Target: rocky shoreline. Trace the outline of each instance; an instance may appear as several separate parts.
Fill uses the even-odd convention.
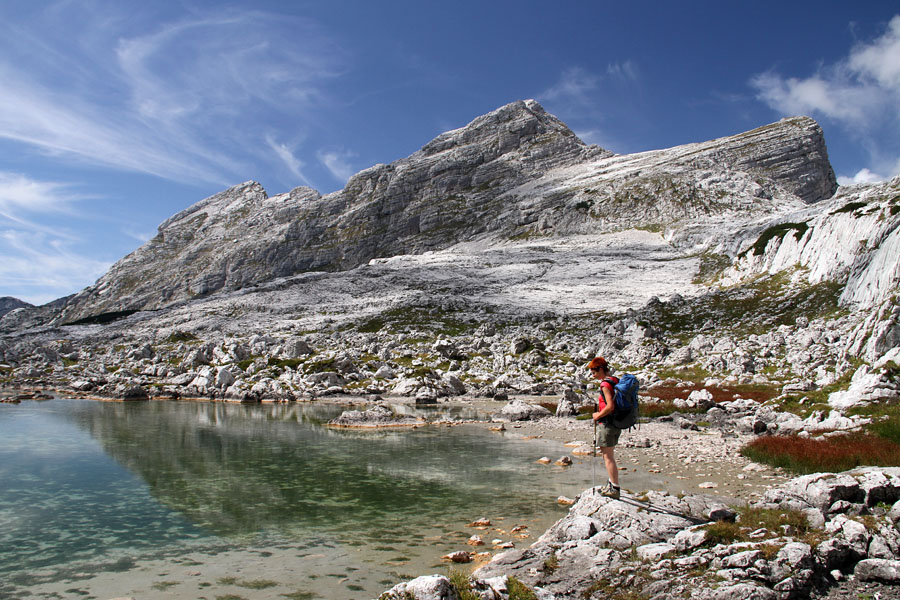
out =
[[[641,430],[624,435],[618,454],[620,465],[648,465],[673,472],[668,491],[628,490],[628,466],[621,473],[626,494],[618,501],[599,496],[599,487],[583,491],[568,514],[527,548],[505,551],[474,571],[470,589],[479,599],[510,599],[510,580],[526,584],[540,600],[599,598],[669,600],[691,597],[705,600],[819,598],[900,598],[900,468],[863,467],[839,474],[825,473],[789,478],[785,473],[746,460],[736,450],[749,436],[702,433],[670,422],[643,423]],[[429,575],[398,584],[381,596],[383,600],[458,598],[460,591],[445,575]],[[590,438],[590,428],[553,417],[514,425],[519,435],[571,441],[573,446]]]

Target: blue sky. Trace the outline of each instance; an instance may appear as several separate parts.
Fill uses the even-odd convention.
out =
[[[201,199],[243,181],[258,180],[272,196],[305,184],[325,193],[337,190],[357,171],[409,155],[443,131],[460,127],[482,114],[518,99],[535,98],[586,141],[623,154],[728,136],[798,113],[815,117],[824,128],[831,161],[842,182],[880,180],[900,173],[900,7],[889,1],[670,2],[396,1],[207,1],[3,0],[0,4],[0,293],[38,304],[75,292],[94,282],[113,263],[153,236],[160,222]]]

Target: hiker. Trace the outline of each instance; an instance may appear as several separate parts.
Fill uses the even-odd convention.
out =
[[[595,442],[600,448],[608,475],[608,481],[600,490],[601,495],[615,499],[620,498],[620,489],[618,475],[618,469],[614,454],[614,449],[621,433],[620,429],[609,423],[615,406],[614,397],[614,386],[619,382],[618,378],[611,375],[609,365],[604,357],[595,357],[588,365],[592,376],[601,381],[598,402],[598,411],[593,413],[592,417],[596,428],[599,423],[599,431]]]

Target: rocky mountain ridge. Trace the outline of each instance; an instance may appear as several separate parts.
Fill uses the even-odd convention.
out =
[[[16,298],[7,296],[0,298],[0,317],[13,310],[20,308],[30,308],[34,306],[29,303],[25,302]]]
[[[671,231],[674,243],[685,238],[697,244],[708,243],[712,222],[703,223],[704,233],[691,235],[698,222],[718,217],[720,227],[754,211],[794,209],[832,195],[836,186],[819,126],[809,118],[788,119],[741,135],[671,149],[621,157],[581,142],[565,125],[533,101],[516,102],[477,119],[464,128],[442,134],[409,157],[387,165],[377,165],[352,176],[343,190],[324,196],[306,187],[270,198],[258,183],[246,182],[200,202],[163,222],[156,237],[117,263],[100,280],[71,299],[56,320],[70,322],[108,312],[153,309],[304,272],[350,270],[373,259],[445,249],[457,243],[477,239],[500,241],[526,236],[560,236],[644,227]]]

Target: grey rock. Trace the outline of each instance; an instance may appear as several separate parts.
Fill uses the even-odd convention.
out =
[[[341,427],[379,427],[405,425],[416,425],[422,421],[414,417],[398,415],[389,407],[384,405],[378,404],[364,411],[359,411],[353,410],[347,411],[343,411],[341,415],[329,421],[329,425]]]
[[[775,591],[768,588],[746,583],[741,583],[733,585],[720,587],[713,591],[709,597],[712,600],[778,600],[778,595]]]
[[[458,596],[448,578],[441,575],[419,576],[408,582],[401,583],[388,590],[379,597],[384,600],[406,600],[411,597],[416,600],[457,600]]]
[[[864,582],[873,581],[894,584],[900,583],[900,561],[896,560],[874,559],[867,559],[859,561],[854,570],[854,574],[859,580]]]
[[[535,419],[552,415],[550,411],[545,408],[538,405],[529,404],[521,400],[517,399],[511,401],[505,406],[501,410],[498,414],[494,416],[494,420],[503,421],[522,421]]]

